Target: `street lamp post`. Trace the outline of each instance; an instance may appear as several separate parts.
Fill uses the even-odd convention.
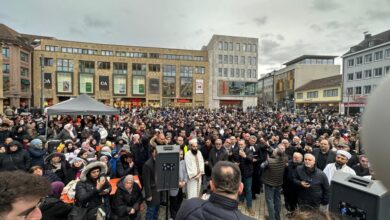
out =
[[[45,101],[44,96],[44,57],[42,53],[41,58],[41,100],[40,107],[43,114],[44,111],[44,99]]]

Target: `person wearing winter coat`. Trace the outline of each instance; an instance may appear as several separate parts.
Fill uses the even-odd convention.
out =
[[[45,172],[50,171],[56,175],[64,184],[67,184],[69,182],[67,178],[67,174],[69,167],[69,165],[67,161],[66,162],[65,157],[63,154],[59,153],[52,153],[45,158],[45,164],[44,168]]]
[[[52,182],[51,185],[52,192],[47,196],[42,199],[39,207],[42,213],[42,220],[66,220],[68,215],[72,209],[71,205],[67,204],[60,200],[61,193],[65,185],[61,182]]]
[[[72,140],[76,138],[77,138],[77,134],[75,129],[74,128],[72,124],[69,123],[65,125],[63,131],[62,129],[58,135],[57,135],[56,139],[61,140],[63,143],[66,140],[70,139]]]
[[[117,190],[112,200],[112,205],[113,209],[112,210],[114,216],[115,214],[117,220],[137,220],[141,219],[140,208],[140,204],[142,204],[143,199],[142,195],[141,190],[137,183],[135,183],[133,175],[128,175],[121,178],[117,185]]]
[[[43,148],[43,144],[41,140],[39,139],[34,139],[30,142],[30,146],[28,150],[29,154],[31,158],[31,166],[39,166],[43,167],[44,165],[44,158],[47,153],[45,149]]]
[[[29,169],[29,173],[34,174],[32,175],[43,176],[46,178],[47,178],[50,183],[57,182],[61,182],[61,178],[60,180],[51,170],[46,170],[44,171],[42,167],[38,166],[33,166]]]
[[[21,143],[17,141],[14,141],[9,144],[5,146],[6,152],[6,153],[0,155],[0,171],[8,171],[21,170],[26,171],[30,168],[31,160],[31,159],[28,152],[22,147]]]
[[[120,160],[118,161],[116,166],[117,172],[117,177],[121,178],[122,177],[128,175],[138,175],[137,167],[136,166],[134,162],[134,158],[132,154],[130,153],[126,153],[120,156]]]
[[[81,174],[80,179],[76,186],[75,203],[76,206],[86,208],[88,209],[87,216],[86,220],[95,220],[96,218],[97,210],[100,208],[105,212],[108,217],[110,214],[110,210],[109,197],[111,190],[111,186],[105,176],[107,169],[106,165],[102,162],[98,161],[89,164],[84,168]]]
[[[66,178],[68,182],[73,181],[71,180],[76,180],[80,179],[81,174],[82,170],[86,164],[84,160],[78,157],[74,157],[69,163],[70,163],[70,168],[68,169],[67,170]]]

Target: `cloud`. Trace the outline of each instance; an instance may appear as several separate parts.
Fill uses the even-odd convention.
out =
[[[341,27],[341,24],[337,21],[332,21],[325,23],[326,28],[329,29],[337,29]]]
[[[334,0],[313,0],[313,8],[319,11],[331,11],[336,9],[340,7],[340,5],[334,2],[332,1]]]
[[[285,39],[285,37],[283,35],[279,34],[276,36],[276,39],[280,41],[284,41]]]
[[[369,19],[372,20],[379,20],[383,21],[384,20],[388,20],[389,18],[390,10],[378,10],[372,11],[374,10],[368,10],[366,13]]]
[[[280,44],[273,40],[268,39],[264,39],[260,41],[260,51],[261,49],[263,54],[267,54],[272,53],[272,51],[280,46]]]
[[[267,17],[265,16],[261,16],[263,17],[258,17],[253,19],[256,25],[259,26],[265,25],[267,21]]]
[[[309,28],[314,31],[317,32],[322,32],[323,30],[323,29],[320,25],[316,24],[312,24],[312,26],[311,24]]]
[[[88,27],[101,28],[106,28],[107,26],[111,26],[111,22],[107,20],[105,20],[87,15],[87,16],[84,17],[84,22]]]
[[[70,33],[73,34],[79,35],[83,35],[85,33],[83,31],[74,27],[71,27],[69,30]]]

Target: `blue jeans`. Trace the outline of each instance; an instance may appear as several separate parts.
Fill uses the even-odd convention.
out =
[[[243,202],[245,197],[246,201],[246,204],[247,208],[252,208],[252,177],[250,177],[244,178],[243,176],[242,181],[242,182],[244,186],[244,190],[242,194],[240,196],[240,201]]]
[[[146,211],[145,220],[158,220],[159,212],[160,205],[148,205]]]
[[[280,220],[281,202],[281,194],[280,196],[281,187],[275,187],[265,184],[265,198],[268,210],[269,216],[269,220]]]

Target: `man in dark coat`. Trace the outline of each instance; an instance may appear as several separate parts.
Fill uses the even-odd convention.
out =
[[[140,210],[140,206],[143,200],[141,190],[137,183],[134,182],[134,178],[132,175],[128,175],[121,178],[117,185],[117,190],[113,198],[112,202],[112,206],[113,216],[117,217],[116,220],[137,220],[141,218]]]
[[[31,161],[31,159],[28,152],[22,147],[21,143],[17,141],[13,141],[8,145],[6,145],[6,153],[0,155],[0,171],[4,171],[9,170],[7,171],[19,170],[28,171],[30,167]]]
[[[320,169],[315,166],[315,157],[311,154],[305,154],[304,159],[304,165],[301,165],[296,168],[296,171],[293,176],[293,180],[298,189],[297,193],[298,195],[298,205],[300,209],[308,209],[310,210],[315,209],[319,209],[320,205],[327,205],[329,201],[329,184],[328,180],[326,176]]]
[[[296,210],[298,204],[297,197],[297,188],[294,184],[293,180],[293,176],[296,171],[297,167],[302,164],[303,159],[303,155],[299,152],[295,152],[293,155],[292,160],[289,161],[284,174],[283,183],[283,187],[282,185],[284,196],[285,202],[285,206],[287,210],[289,215]]]
[[[101,174],[105,174],[107,171],[106,165],[102,162],[94,162],[87,165],[83,170],[80,177],[80,181],[78,183],[77,181],[75,199],[76,197],[76,206],[86,208],[88,209],[87,218],[86,220],[95,220],[96,218],[97,211],[100,207],[109,217],[110,212],[109,199],[109,195],[111,190],[111,186],[106,178]]]
[[[39,139],[34,139],[30,142],[30,146],[28,150],[29,154],[31,158],[31,167],[33,166],[37,166],[44,167],[44,157],[45,157],[47,153],[45,149],[43,148],[43,144],[41,140]]]
[[[313,149],[313,154],[315,158],[316,163],[316,167],[320,169],[320,170],[324,170],[327,164],[333,163],[335,162],[336,154],[335,152],[330,149],[330,146],[328,140],[322,140],[320,143],[320,148],[317,148]]]
[[[222,146],[222,140],[220,139],[216,139],[215,142],[215,147],[214,147],[210,150],[209,157],[208,166],[209,164],[211,170],[215,164],[220,161],[227,161],[228,159],[228,154],[225,148],[223,147]]]
[[[145,219],[148,220],[157,220],[160,206],[160,194],[157,190],[156,181],[155,164],[155,160],[157,156],[157,150],[155,146],[151,146],[150,148],[151,158],[144,164],[142,177],[143,181],[143,185],[145,192],[145,196],[147,207]]]
[[[212,192],[208,200],[203,200],[199,198],[193,198],[185,201],[177,213],[176,220],[193,220],[226,219],[230,220],[243,219],[253,219],[242,214],[238,209],[238,201],[237,203],[238,196],[243,190],[243,185],[241,182],[241,173],[238,166],[228,161],[220,161],[213,167],[210,185]]]

